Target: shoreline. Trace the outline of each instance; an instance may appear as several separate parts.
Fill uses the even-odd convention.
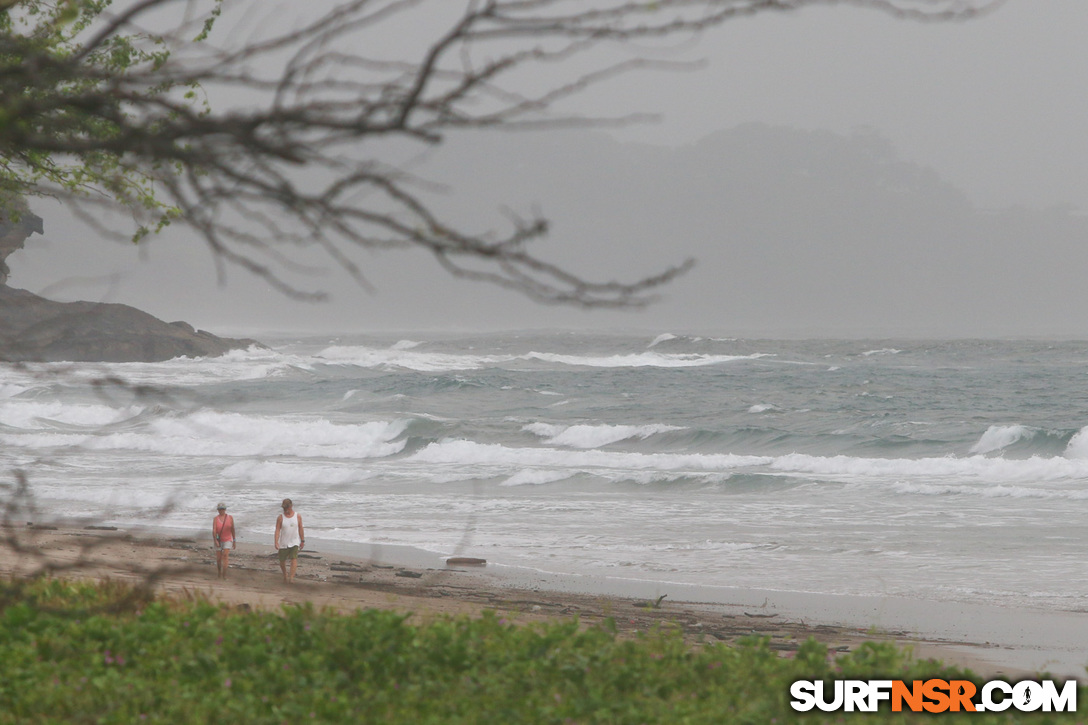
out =
[[[686,585],[596,576],[556,574],[507,566],[446,566],[443,556],[406,546],[354,544],[311,537],[311,549],[302,551],[295,584],[283,584],[272,546],[243,542],[231,555],[230,579],[216,580],[214,552],[201,535],[160,531],[41,526],[4,528],[6,556],[0,557],[0,575],[28,576],[40,572],[43,560],[60,564],[62,569],[81,561],[71,572],[81,577],[137,580],[154,570],[157,590],[172,596],[203,594],[226,605],[244,608],[270,608],[303,603],[345,611],[361,608],[395,609],[421,620],[443,615],[477,615],[489,609],[516,623],[575,616],[590,626],[611,617],[621,635],[633,635],[659,625],[680,627],[690,642],[731,642],[750,635],[769,636],[771,647],[786,656],[811,636],[838,652],[850,651],[865,641],[889,641],[912,650],[915,659],[935,659],[965,667],[986,678],[1021,679],[1041,672],[1086,681],[1087,650],[1073,641],[1070,632],[1086,631],[1088,612],[1047,612],[945,602]],[[14,541],[28,551],[14,551]]]

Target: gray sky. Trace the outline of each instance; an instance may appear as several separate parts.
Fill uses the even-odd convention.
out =
[[[602,94],[607,103],[636,104],[642,97],[667,113],[664,123],[623,133],[626,138],[675,144],[694,141],[714,131],[749,121],[845,132],[858,125],[872,125],[893,142],[904,159],[933,167],[982,205],[1072,203],[1088,209],[1088,96],[1082,86],[1088,75],[1088,46],[1083,42],[1088,25],[1088,4],[1077,0],[1009,0],[994,13],[967,22],[924,24],[896,20],[882,13],[844,6],[815,6],[796,13],[762,15],[733,22],[709,34],[694,52],[707,58],[707,70],[655,79],[626,79]]]
[[[1088,96],[1081,87],[1088,74],[1088,4],[1082,0],[1010,1],[994,14],[962,24],[916,24],[847,5],[741,19],[709,33],[677,58],[706,58],[706,68],[692,72],[639,74],[596,88],[579,102],[588,112],[660,111],[662,122],[613,132],[611,138],[589,133],[558,141],[522,135],[453,146],[434,160],[433,173],[466,190],[445,200],[461,218],[492,220],[502,204],[525,211],[538,203],[556,224],[545,255],[609,276],[610,271],[648,272],[691,255],[701,259],[697,271],[674,284],[660,304],[637,314],[541,308],[506,292],[445,278],[425,255],[360,256],[376,292],[359,290],[334,271],[309,285],[330,289],[334,301],[320,306],[292,302],[232,269],[225,287],[217,286],[213,265],[201,244],[173,231],[139,253],[129,246],[105,242],[46,202],[35,204],[47,231],[10,259],[13,285],[65,298],[98,299],[130,303],[170,321],[181,318],[216,332],[275,330],[468,329],[544,326],[620,327],[749,335],[1088,335],[1083,283],[1060,275],[1082,263],[1088,228],[1078,214],[1026,210],[1014,218],[986,213],[1018,204],[1037,210],[1063,203],[1088,211]],[[889,198],[865,195],[878,168],[856,153],[867,137],[858,127],[874,128],[909,175],[934,171],[909,192],[903,206],[889,211]],[[847,177],[781,191],[784,180],[811,173],[849,173]],[[722,203],[756,187],[742,182],[756,171],[766,190],[742,207]],[[808,207],[829,189],[841,190],[816,210]],[[813,149],[850,161],[828,166]],[[765,153],[738,166],[744,149]]]

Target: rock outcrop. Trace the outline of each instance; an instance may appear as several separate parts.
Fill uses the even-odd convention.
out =
[[[223,338],[202,330],[196,330],[185,322],[166,323],[144,312],[124,304],[80,302],[62,303],[49,300],[23,290],[0,286],[0,361],[29,361],[157,362],[181,356],[194,357],[218,356],[232,349],[246,348],[257,343],[253,340]]]
[[[22,200],[5,203],[0,197],[0,205],[10,209],[9,216],[4,216],[0,208],[0,285],[6,285],[10,271],[6,261],[7,257],[15,251],[23,248],[25,241],[31,234],[36,232],[40,234],[44,232],[43,219],[32,213]]]
[[[218,356],[232,349],[246,348],[257,343],[253,340],[222,338],[182,322],[167,323],[130,306],[113,303],[73,302],[65,303],[49,300],[29,292],[7,286],[9,271],[6,260],[9,255],[22,247],[31,233],[43,233],[42,220],[21,204],[15,206],[16,220],[0,217],[0,361],[15,362],[41,361],[104,362],[155,362],[183,356],[192,357]]]

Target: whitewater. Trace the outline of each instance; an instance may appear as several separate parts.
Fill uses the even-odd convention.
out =
[[[886,596],[1055,610],[1082,610],[1088,594],[1088,563],[1083,555],[1088,509],[1088,343],[1027,341],[782,341],[651,333],[531,332],[265,338],[267,345],[213,359],[178,359],[156,364],[48,364],[0,367],[0,461],[9,484],[25,472],[37,515],[123,526],[150,526],[204,532],[219,500],[227,501],[243,540],[269,544],[280,499],[293,498],[312,538],[345,544],[406,545],[442,555],[464,554],[523,570],[766,590]]]

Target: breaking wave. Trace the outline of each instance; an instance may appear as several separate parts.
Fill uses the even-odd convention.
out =
[[[561,481],[570,477],[570,472],[566,471],[543,470],[537,469],[526,469],[516,473],[500,484],[506,486],[539,485]]]
[[[0,406],[0,425],[27,430],[51,430],[60,427],[80,426],[94,428],[112,424],[133,418],[144,411],[144,406],[128,406],[121,408],[95,404],[70,404],[57,401],[49,402],[25,401],[8,401]]]
[[[1038,457],[1016,460],[979,456],[908,459],[893,459],[793,454],[774,456],[618,452],[595,450],[574,451],[551,448],[520,448],[461,440],[444,440],[428,444],[407,459],[419,463],[528,469],[591,472],[603,468],[630,478],[640,471],[662,472],[723,473],[735,472],[798,476],[830,482],[893,485],[903,492],[915,485],[946,487],[950,485],[968,484],[963,492],[979,492],[974,483],[1013,484],[1031,484],[1043,482],[1079,481],[1088,478],[1088,460],[1059,457]]]
[[[138,429],[91,434],[58,433],[2,435],[0,440],[9,445],[37,447],[77,446],[93,450],[131,450],[176,455],[237,457],[250,456],[283,456],[343,458],[377,458],[395,454],[404,449],[405,440],[396,440],[405,430],[409,421],[375,422],[356,424],[335,424],[323,419],[300,419],[207,411],[200,411],[190,415],[161,417],[150,421]]]
[[[716,355],[689,353],[643,353],[625,354],[597,357],[531,352],[523,358],[576,366],[611,368],[642,367],[680,368],[713,365],[743,360],[757,359],[766,356],[762,354],[740,356],[732,355]]]
[[[655,338],[647,347],[652,348],[661,343],[668,341],[677,339],[677,336],[671,333],[662,333]]]
[[[1037,430],[1021,425],[1011,425],[1009,426],[990,426],[977,443],[972,446],[969,452],[977,454],[985,454],[1004,449],[1022,440],[1029,440],[1035,436]]]
[[[307,370],[312,366],[308,357],[277,352],[269,349],[254,346],[244,350],[232,350],[219,357],[197,358],[181,357],[154,363],[28,363],[17,373],[28,380],[48,379],[52,382],[79,384],[94,380],[107,378],[137,385],[158,385],[168,387],[191,387],[225,381],[256,380],[283,375],[295,369]]]
[[[664,353],[648,352],[595,356],[591,355],[576,355],[534,351],[519,355],[479,355],[416,351],[395,346],[383,349],[361,346],[330,346],[321,351],[312,359],[316,363],[350,365],[366,368],[399,368],[427,372],[470,370],[538,362],[581,367],[612,368],[627,368],[648,367],[675,368],[705,366],[764,357],[760,354],[742,356],[687,353]]]
[[[30,388],[20,385],[8,383],[0,383],[0,399],[7,399],[15,397],[29,390]]]
[[[533,433],[545,439],[546,444],[584,449],[597,448],[628,439],[644,439],[659,433],[683,429],[679,427],[659,424],[637,426],[629,425],[593,425],[583,424],[567,426],[542,423],[533,423],[523,427],[523,430]]]

